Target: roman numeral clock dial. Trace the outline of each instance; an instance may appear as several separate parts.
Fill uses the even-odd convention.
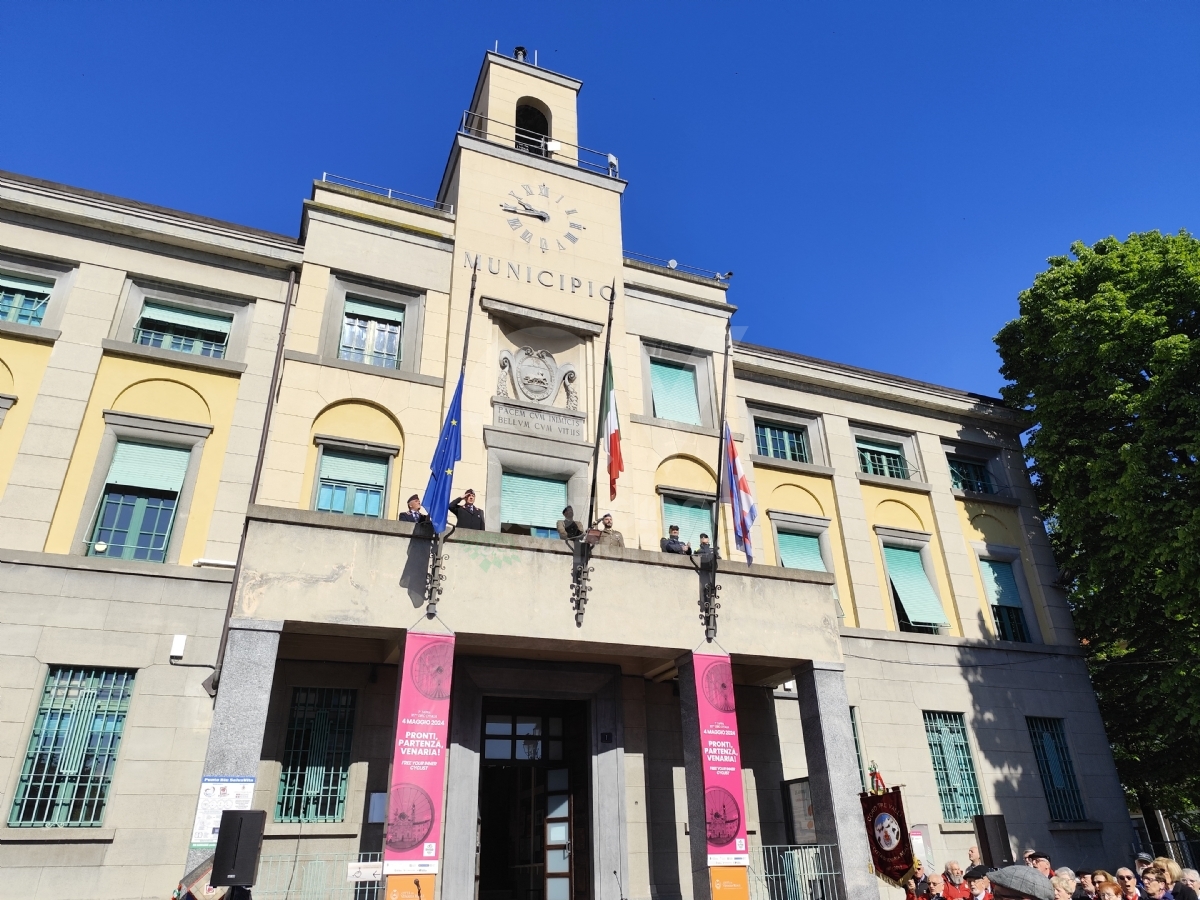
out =
[[[536,247],[543,253],[553,250],[566,250],[578,243],[586,229],[579,216],[579,212],[563,194],[556,194],[545,182],[538,185],[524,184],[508,192],[504,202],[499,204],[508,226],[523,241],[532,247]]]

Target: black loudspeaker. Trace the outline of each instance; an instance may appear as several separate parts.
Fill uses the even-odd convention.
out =
[[[250,887],[255,884],[265,825],[266,812],[262,810],[226,810],[222,813],[210,883],[213,887],[230,886]]]
[[[1004,815],[976,815],[973,819],[975,833],[983,864],[993,868],[1015,865]]]

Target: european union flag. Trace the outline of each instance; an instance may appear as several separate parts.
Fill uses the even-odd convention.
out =
[[[424,497],[424,505],[429,515],[435,533],[440,534],[446,529],[453,478],[454,465],[461,459],[461,408],[464,374],[460,371],[460,377],[445,419],[438,445],[431,463],[431,473]]]

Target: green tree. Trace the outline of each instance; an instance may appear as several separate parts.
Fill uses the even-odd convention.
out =
[[[1025,450],[1055,548],[1078,634],[1086,647],[1093,680],[1122,781],[1145,809],[1160,808],[1187,819],[1200,805],[1200,481],[1200,241],[1183,231],[1173,236],[1152,232],[1071,246],[1071,256],[1054,257],[1020,298],[1020,315],[996,335],[1007,385],[1001,390],[1006,402],[1025,411],[1033,424]]]

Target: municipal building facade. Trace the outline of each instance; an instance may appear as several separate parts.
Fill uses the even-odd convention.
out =
[[[439,895],[442,900],[642,900],[706,895],[691,847],[704,810],[690,809],[679,669],[704,638],[694,560],[659,551],[670,524],[696,547],[714,504],[721,382],[728,365],[728,418],[758,508],[752,565],[722,535],[717,643],[732,656],[753,886],[794,846],[831,898],[875,893],[858,796],[873,760],[888,784],[902,784],[909,825],[930,865],[967,857],[974,813],[1003,814],[1016,851],[1034,847],[1080,867],[1127,856],[1134,834],[1021,453],[1021,419],[990,398],[751,344],[724,345],[733,306],[729,278],[640,260],[623,249],[618,160],[577,146],[577,80],[488,52],[433,203],[330,178],[313,183],[297,239],[12,174],[0,175],[0,898],[164,898],[213,852],[198,826],[208,792],[234,792],[268,815],[256,897],[383,897],[377,882],[347,882],[348,865],[380,859],[396,720],[397,670],[409,628],[448,627],[456,634]],[[610,295],[615,285],[611,348],[625,468],[610,508],[625,548],[597,548],[581,626],[571,608],[572,553],[553,530],[565,504],[586,516]],[[474,487],[486,529],[454,532],[443,547],[437,624],[423,618],[431,541],[397,515],[422,491],[462,361],[472,275],[476,272],[454,496]],[[557,815],[569,838],[568,889],[549,889],[544,825]],[[570,795],[563,812],[547,808],[548,790]]]

